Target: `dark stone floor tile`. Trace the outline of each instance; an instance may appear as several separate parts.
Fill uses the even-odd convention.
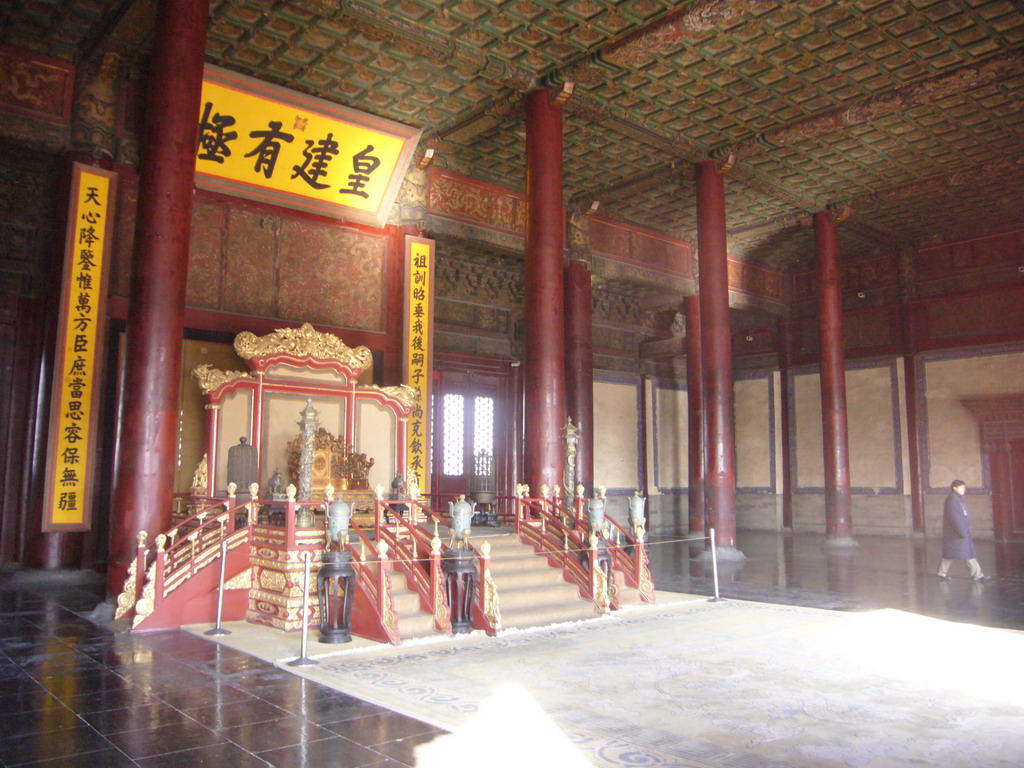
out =
[[[363,716],[325,725],[324,727],[337,734],[369,747],[414,736],[445,733],[442,729],[395,712],[387,711]]]
[[[22,668],[39,678],[56,673],[65,674],[63,673],[76,670],[99,669],[103,667],[97,661],[85,655],[69,649],[66,653],[35,654],[18,658],[16,663]]]
[[[85,694],[95,694],[99,696],[111,693],[131,690],[135,687],[132,682],[105,668],[99,667],[86,669],[73,669],[69,671],[55,671],[44,676],[34,675],[36,680],[60,699],[66,701],[68,697]]]
[[[138,760],[139,768],[196,768],[202,766],[240,768],[268,768],[269,763],[231,743],[222,743],[188,750],[169,753]]]
[[[44,734],[56,731],[64,731],[84,725],[83,721],[74,711],[63,705],[59,705],[22,713],[6,718],[0,728],[3,738],[14,738],[36,734]]]
[[[150,703],[134,707],[82,714],[81,718],[104,735],[128,731],[159,728],[168,725],[184,724],[190,720],[184,713],[158,700],[154,700]]]
[[[189,710],[188,715],[192,718],[210,728],[216,730],[242,725],[272,721],[288,716],[288,713],[268,702],[258,699],[252,699]]]
[[[264,669],[269,665],[265,662],[249,655],[238,654],[233,656],[221,656],[200,662],[194,665],[196,669],[211,674],[227,677],[248,671],[255,671]]]
[[[252,695],[238,688],[223,682],[214,681],[200,688],[166,691],[155,697],[177,709],[189,712],[196,709],[218,705],[225,705],[232,702],[256,700]]]
[[[26,712],[39,711],[55,707],[64,707],[62,703],[47,690],[36,684],[35,687],[13,690],[8,686],[0,687],[0,719]]]
[[[307,719],[317,724],[337,723],[346,720],[389,711],[383,708],[353,697],[342,694],[331,696],[320,697],[294,702],[283,702],[279,705],[283,709]]]
[[[56,697],[80,714],[140,706],[155,701],[154,697],[134,686],[121,689],[115,689],[82,693],[73,691],[69,692],[56,692]]]
[[[139,668],[141,669],[129,670],[125,677],[133,684],[151,694],[157,696],[179,691],[186,691],[201,688],[216,682],[215,678],[194,671],[185,673],[167,675],[153,674],[161,670]]]
[[[9,766],[52,758],[66,758],[113,747],[106,738],[87,725],[83,724],[77,727],[60,731],[34,734],[17,737],[0,739],[0,761]]]
[[[439,737],[440,733],[430,733],[398,740],[392,741],[374,746],[374,750],[388,757],[410,766],[415,765],[415,750],[419,745],[427,743]]]
[[[287,715],[271,722],[255,723],[222,729],[218,732],[231,741],[252,752],[256,753],[328,738],[334,738],[337,734],[293,715]]]
[[[114,748],[95,751],[75,756],[60,757],[20,764],[18,768],[68,768],[72,767],[76,768],[88,766],[90,768],[138,768],[138,764],[119,750]]]
[[[202,725],[193,721],[188,721],[178,724],[166,725],[151,729],[130,731],[108,734],[107,739],[133,759],[137,760],[174,751],[188,750],[225,742],[223,737]]]
[[[359,768],[379,760],[381,755],[342,737],[335,737],[306,743],[260,753],[257,755],[277,768]]]

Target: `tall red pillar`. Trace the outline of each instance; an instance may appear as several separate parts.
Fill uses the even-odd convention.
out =
[[[793,479],[792,475],[793,461],[793,448],[790,431],[793,397],[791,375],[794,353],[794,322],[788,318],[781,318],[777,324],[778,356],[780,375],[781,470],[781,484],[782,504],[781,527],[786,530],[793,530]]]
[[[819,279],[819,327],[821,367],[820,377],[824,460],[824,475],[826,510],[826,546],[856,546],[852,537],[851,496],[845,380],[845,357],[843,343],[842,312],[837,225],[831,213],[826,211],[814,214],[814,227]]]
[[[703,392],[703,378],[700,312],[700,299],[697,294],[685,298],[686,342],[686,366],[688,421],[688,531],[692,533],[703,532],[705,528],[704,476],[705,472],[705,426]]]
[[[146,106],[146,129],[142,146],[133,277],[125,341],[126,369],[122,431],[120,440],[118,484],[111,523],[111,546],[107,585],[109,594],[118,594],[135,548],[136,532],[144,529],[152,536],[162,531],[168,522],[173,492],[184,310],[197,136],[209,0],[159,0]]]
[[[568,414],[579,431],[576,460],[577,474],[587,496],[592,491],[594,482],[593,421],[593,351],[592,328],[592,284],[588,263],[573,259],[565,269],[565,287],[566,399]]]
[[[715,160],[707,160],[695,165],[699,275],[699,298],[704,396],[707,433],[705,443],[706,468],[704,482],[706,525],[714,529],[720,558],[744,558],[736,546],[734,420],[734,406],[728,290],[726,223],[723,176]]]
[[[565,420],[563,367],[565,363],[563,271],[564,230],[562,188],[562,157],[563,135],[561,109],[553,103],[547,90],[541,89],[526,96],[526,166],[527,222],[525,284],[526,321],[525,326],[525,474],[532,493],[537,494],[543,483],[553,488],[560,483],[563,460],[562,432]]]

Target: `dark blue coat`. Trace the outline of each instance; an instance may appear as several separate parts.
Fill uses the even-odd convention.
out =
[[[969,518],[963,498],[952,490],[945,500],[943,523],[943,558],[953,560],[964,560],[976,558],[972,537]]]

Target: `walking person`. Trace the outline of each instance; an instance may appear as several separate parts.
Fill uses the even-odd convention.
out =
[[[964,560],[974,581],[983,581],[987,579],[983,574],[976,557],[972,536],[968,512],[963,499],[966,489],[966,484],[958,479],[951,482],[951,490],[944,503],[942,552],[942,558],[937,575],[942,580],[948,579],[948,571],[953,560]]]

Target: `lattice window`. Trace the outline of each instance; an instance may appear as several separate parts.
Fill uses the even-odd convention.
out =
[[[443,407],[443,474],[447,476],[460,476],[464,474],[464,398],[461,394],[444,394]]]
[[[493,457],[494,451],[494,398],[485,396],[476,396],[474,406],[474,446],[473,455],[478,456],[483,452]]]

